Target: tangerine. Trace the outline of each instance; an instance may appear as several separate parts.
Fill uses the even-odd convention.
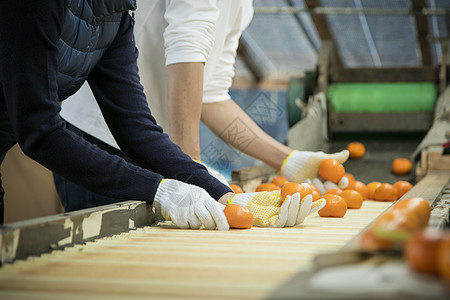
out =
[[[400,198],[410,190],[413,186],[410,182],[401,180],[396,182],[392,185],[397,189],[398,194],[398,198]]]
[[[368,199],[374,200],[374,193],[377,188],[381,185],[381,182],[375,181],[374,181],[367,184],[368,194]]]
[[[419,227],[426,227],[428,223],[431,213],[431,207],[428,201],[423,198],[419,197],[409,198],[400,200],[395,203],[392,207],[392,209],[406,209],[410,211],[415,214],[419,218]]]
[[[328,190],[324,193],[324,195],[327,194],[332,194],[339,195],[344,191],[338,188],[333,188]]]
[[[313,192],[315,191],[319,193],[320,196],[320,192],[316,185],[313,184],[309,184]]]
[[[280,175],[281,176],[276,176],[271,180],[271,184],[272,183],[276,185],[281,187],[284,184],[288,182],[288,181],[284,176]]]
[[[276,190],[280,191],[281,189],[282,188],[272,183],[263,183],[256,187],[255,192],[270,191],[276,191]]]
[[[388,183],[382,183],[375,189],[374,194],[374,200],[383,201],[393,201],[397,200],[398,190],[392,185]]]
[[[318,170],[321,177],[334,183],[338,183],[345,174],[345,169],[343,165],[336,160],[332,158],[329,158],[325,159],[320,162]]]
[[[403,253],[406,260],[412,269],[420,272],[437,275],[439,273],[437,261],[437,254],[439,246],[443,239],[443,233],[435,230],[429,230],[421,230],[417,232],[405,243]]]
[[[376,236],[371,228],[369,228],[364,231],[360,237],[359,242],[359,247],[364,250],[370,250],[368,251],[379,250],[390,250],[394,248],[394,245],[392,241],[385,239],[379,238],[381,237]]]
[[[300,198],[303,199],[306,195],[311,194],[312,194],[312,190],[310,185],[306,183],[304,183],[288,182],[281,187],[281,191],[280,193],[282,202],[283,201],[284,201],[288,195],[293,195],[298,192],[299,194],[300,192]]]
[[[403,242],[408,240],[414,232],[420,229],[420,225],[419,218],[415,214],[408,210],[398,208],[400,209],[392,209],[387,211],[380,216],[375,222],[373,226],[374,233],[379,237],[395,241]]]
[[[445,233],[442,241],[438,249],[437,254],[437,260],[438,270],[441,277],[449,284],[450,284],[450,234],[446,233]]]
[[[362,195],[364,200],[368,199],[368,189],[366,185],[363,182],[356,180],[353,181],[348,184],[348,185],[346,189],[349,189],[354,190],[358,192]]]
[[[235,184],[230,184],[231,189],[233,190],[235,194],[244,193],[244,192],[240,186]]]
[[[318,211],[318,213],[320,217],[337,217],[341,218],[344,217],[347,211],[347,205],[344,199],[341,197],[337,195],[331,194],[326,194],[321,197],[326,200],[326,204],[322,209]]]
[[[365,153],[366,150],[364,145],[362,143],[358,142],[352,142],[347,145],[347,149],[349,152],[350,158],[358,159],[363,157]]]
[[[252,213],[246,207],[236,204],[230,203],[225,206],[224,212],[230,228],[245,229],[249,229],[253,226],[253,222],[254,218]]]
[[[363,203],[363,199],[362,195],[358,192],[354,190],[348,189],[346,189],[339,194],[345,201],[347,203],[347,207],[350,209],[360,209]]]
[[[396,158],[392,163],[392,171],[397,175],[404,175],[409,173],[412,169],[412,164],[410,160],[406,158]]]
[[[354,176],[350,173],[345,173],[344,176],[345,177],[348,179],[348,182],[353,181],[355,180]]]
[[[320,193],[318,191],[314,190],[312,192],[313,202],[319,200],[321,197]]]

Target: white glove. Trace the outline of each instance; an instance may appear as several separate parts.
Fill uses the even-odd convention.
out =
[[[336,184],[332,182],[327,180],[322,182],[319,178],[315,178],[311,180],[307,179],[306,178],[305,183],[312,184],[316,186],[319,191],[320,194],[322,195],[327,191],[331,189],[342,189],[340,190],[346,189],[344,188],[348,186],[348,179],[345,177],[343,177],[338,184]]]
[[[289,194],[283,202],[282,200],[279,191],[273,191],[269,192],[261,192],[237,194],[231,199],[231,203],[235,203],[248,208],[254,217],[254,226],[271,227],[288,227],[298,225],[302,223],[308,215],[321,209],[326,203],[326,199],[319,199],[318,201],[312,202],[312,195],[307,195],[302,199],[300,199],[300,193],[296,193],[290,197]]]
[[[318,171],[319,165],[321,161],[328,158],[332,158],[336,159],[340,164],[344,163],[348,159],[349,155],[348,150],[343,150],[340,152],[329,154],[322,152],[301,151],[293,150],[289,155],[284,161],[280,171],[282,175],[286,177],[290,181],[301,183],[305,182],[307,178],[311,180],[314,178],[318,177]]]
[[[224,184],[230,187],[230,186],[227,180],[224,175],[223,176],[220,172],[206,164],[198,160],[194,159],[194,161],[201,164],[206,167],[207,171],[208,169],[209,174],[213,176]]]
[[[229,230],[229,226],[223,211],[225,206],[215,200],[203,189],[199,187],[179,181],[171,179],[163,179],[160,184],[155,195],[153,206],[161,213],[165,220],[170,220],[176,225],[181,228],[189,228],[198,229],[202,225],[206,228],[211,230],[217,228],[220,230]]]

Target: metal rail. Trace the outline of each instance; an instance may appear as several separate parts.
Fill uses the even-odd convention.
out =
[[[360,8],[344,7],[340,8],[334,7],[316,7],[312,9],[286,6],[285,7],[265,6],[255,6],[254,9],[255,14],[290,14],[307,13],[315,15],[360,15],[358,14],[373,15],[399,16],[406,15],[436,15],[445,16],[450,15],[450,9],[438,8],[425,8],[421,9],[401,8]]]

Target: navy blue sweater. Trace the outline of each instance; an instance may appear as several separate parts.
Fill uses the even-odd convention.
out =
[[[58,51],[57,44],[64,22],[64,0],[47,1],[25,0],[16,1],[0,0],[0,108],[6,105],[13,130],[24,153],[52,171],[94,192],[113,198],[142,200],[152,203],[160,181],[165,177],[179,180],[202,187],[216,200],[231,190],[209,174],[203,166],[193,161],[175,145],[156,123],[150,112],[138,75],[137,60],[138,53],[134,43],[132,23],[130,15],[125,12],[116,38],[89,76],[88,81],[101,109],[110,130],[124,153],[134,161],[136,165],[127,162],[119,157],[108,154],[67,130],[59,114],[60,109],[56,77],[58,69]]]

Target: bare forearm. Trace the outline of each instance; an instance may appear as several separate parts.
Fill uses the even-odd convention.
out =
[[[200,152],[199,129],[202,102],[203,88],[203,72],[204,64],[200,62],[194,63],[179,63],[166,66],[166,104],[167,110],[168,132],[171,140],[179,146],[183,151],[194,159],[200,160]]]
[[[283,162],[292,150],[288,147],[279,142],[263,131],[236,103],[232,99],[220,102],[203,104],[202,111],[202,120],[208,128],[214,132],[220,138],[237,149],[249,155],[262,161],[268,165],[278,170],[281,166]]]

